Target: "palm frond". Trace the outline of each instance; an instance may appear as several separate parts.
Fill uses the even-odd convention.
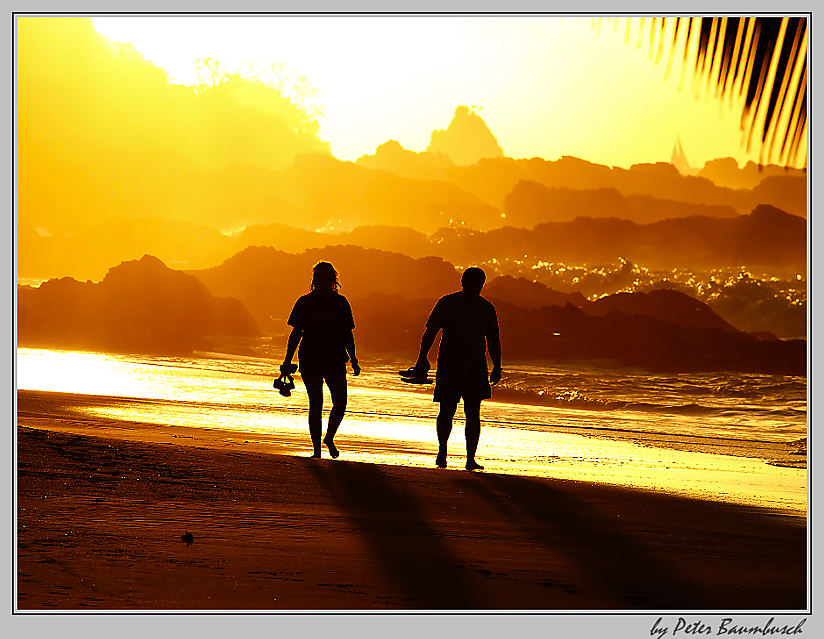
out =
[[[755,140],[759,147],[759,162],[763,164],[775,160],[787,166],[806,163],[807,87],[807,17],[664,17],[649,20],[650,57],[658,64],[665,31],[669,31],[667,71],[672,65],[674,55],[681,53],[684,63],[712,86],[719,97],[740,97],[742,102],[741,125],[747,150],[751,149]],[[653,55],[653,43],[658,38],[659,50]],[[631,29],[629,17],[626,24],[627,42]],[[640,23],[639,38],[647,25]]]

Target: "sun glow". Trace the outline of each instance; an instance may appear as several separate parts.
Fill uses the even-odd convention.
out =
[[[282,17],[176,18],[95,18],[95,27],[110,39],[132,43],[141,54],[167,72],[170,82],[195,86],[203,59],[214,59],[225,71],[260,77],[274,66],[287,85],[299,88],[291,94],[319,113],[320,135],[338,158],[353,160],[392,138],[411,150],[425,150],[432,130],[445,127],[458,103],[476,107],[499,141],[507,156],[555,158],[568,154],[609,165],[628,166],[637,162],[668,161],[677,135],[694,167],[713,157],[733,156],[741,162],[758,157],[742,148],[738,108],[684,81],[680,57],[667,65],[653,65],[646,45],[628,46],[624,29],[595,27],[590,18],[520,17]]]

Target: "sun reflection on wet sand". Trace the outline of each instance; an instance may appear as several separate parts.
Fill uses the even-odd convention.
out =
[[[256,441],[278,453],[302,455],[309,451],[305,394],[297,393],[287,399],[276,395],[266,375],[272,363],[264,361],[245,363],[246,371],[211,368],[207,361],[134,357],[31,349],[18,350],[18,388],[78,394],[74,413],[99,424],[109,422],[114,436],[124,436],[123,424],[129,423],[133,434],[152,425],[189,429],[195,441]],[[480,452],[487,472],[514,474],[598,482],[681,493],[711,499],[779,508],[802,514],[806,512],[806,470],[778,467],[752,457],[709,453],[658,447],[650,433],[634,432],[622,439],[597,437],[584,427],[644,428],[643,415],[565,410],[491,402],[485,410]],[[373,374],[378,388],[361,378],[353,381],[348,412],[337,440],[344,460],[431,468],[436,447],[434,420],[437,408],[429,394],[390,389],[379,375]],[[458,418],[452,435],[449,464],[453,468],[463,468],[463,425]],[[716,444],[713,450],[724,451],[729,443]],[[96,396],[98,401],[85,401],[83,396]],[[537,420],[532,427],[523,419]],[[327,393],[325,404],[327,413],[330,403]]]
[[[759,459],[666,449],[573,434],[515,430],[485,425],[482,432],[483,462],[488,472],[596,482],[684,494],[696,497],[784,509],[800,515],[806,512],[806,475],[804,470],[772,466]],[[187,402],[149,402],[126,406],[84,408],[80,411],[99,418],[212,430],[215,436],[229,436],[242,433],[266,435],[269,442],[279,442],[289,452],[302,455],[310,449],[304,413],[300,411],[266,411],[208,407],[207,411]],[[337,438],[342,454],[341,460],[421,467],[432,467],[436,447],[432,420],[420,418],[374,418],[347,416]],[[463,430],[457,423],[452,438],[450,467],[463,468]]]

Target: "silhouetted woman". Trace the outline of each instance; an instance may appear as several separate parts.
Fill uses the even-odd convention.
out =
[[[329,387],[332,403],[326,435],[323,440],[332,458],[338,458],[339,452],[334,443],[334,437],[345,413],[347,398],[346,363],[351,359],[354,376],[359,375],[361,370],[356,357],[353,334],[354,324],[351,308],[346,298],[338,293],[339,283],[337,273],[332,264],[327,262],[320,262],[314,266],[310,292],[297,299],[287,323],[293,327],[288,339],[287,351],[281,369],[281,373],[293,371],[292,359],[299,343],[299,369],[306,388],[309,401],[309,428],[314,451],[311,458],[321,458],[323,382]]]

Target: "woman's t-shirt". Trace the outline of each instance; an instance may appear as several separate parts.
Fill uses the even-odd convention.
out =
[[[349,358],[344,347],[354,326],[354,322],[350,304],[346,298],[336,292],[313,291],[297,299],[288,320],[289,325],[303,332],[298,354],[300,366],[310,365],[324,365],[346,363]]]

